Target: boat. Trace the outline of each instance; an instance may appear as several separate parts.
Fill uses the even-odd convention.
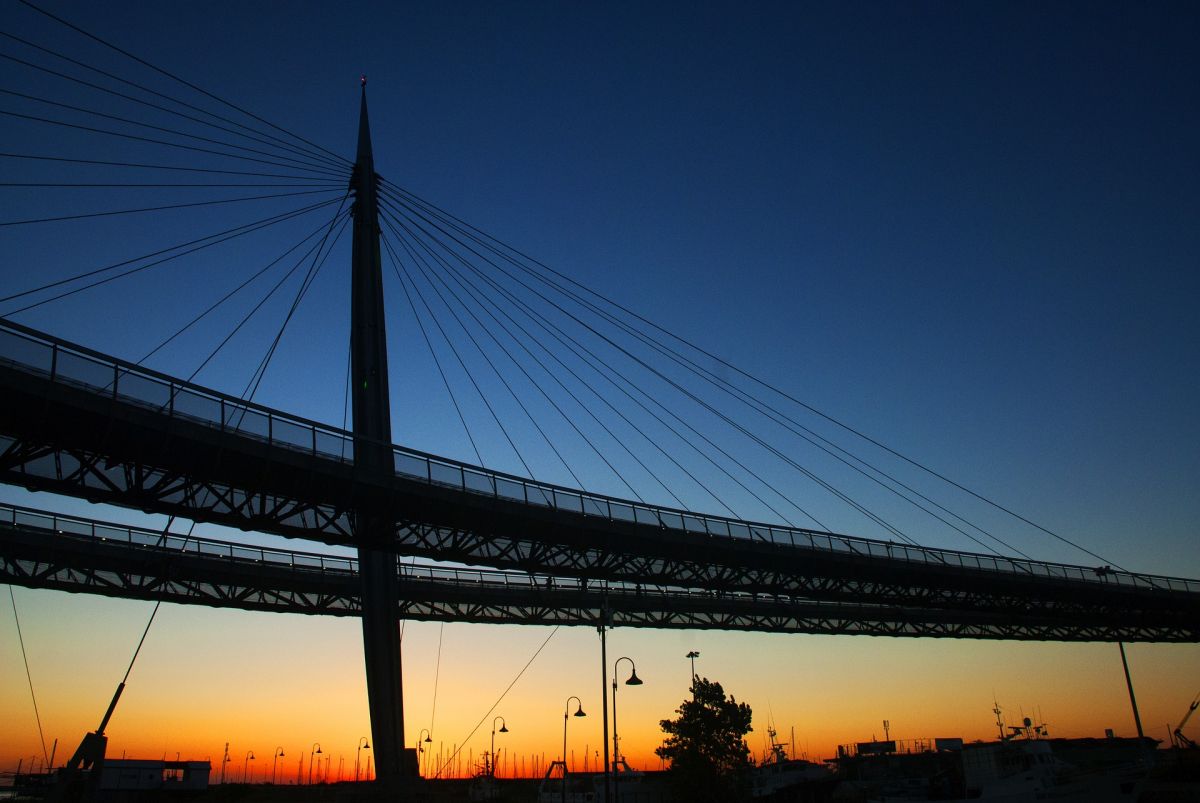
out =
[[[491,755],[485,752],[477,771],[468,787],[468,797],[471,802],[493,800],[500,797],[499,788],[494,775],[494,768]]]
[[[563,762],[556,761],[551,763],[539,787],[537,803],[595,803],[606,803],[604,773],[567,773]],[[614,803],[632,803],[641,799],[640,789],[645,773],[629,766],[623,756],[612,761],[612,771],[609,777],[609,786]],[[565,794],[563,787],[564,780],[566,785]]]
[[[841,779],[835,799],[868,803],[909,803],[921,801],[1013,803],[1036,800],[1050,800],[1062,803],[1134,803],[1140,793],[1153,760],[1156,741],[1148,738],[1047,739],[1044,726],[1033,726],[1027,717],[1024,724],[998,740],[965,743],[959,738],[917,740],[912,742],[874,741],[841,746],[836,761]]]
[[[541,803],[600,803],[603,799],[603,787],[597,790],[592,773],[568,773],[565,761],[554,761],[549,766],[544,777],[539,786],[537,801]]]
[[[829,780],[833,774],[827,767],[807,760],[789,758],[785,749],[785,745],[777,742],[777,733],[773,726],[768,726],[767,731],[770,742],[770,748],[767,757],[751,771],[751,797],[756,798],[766,798],[775,796],[784,791],[799,786]]]

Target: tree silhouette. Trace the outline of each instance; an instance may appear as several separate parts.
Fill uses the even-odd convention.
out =
[[[670,761],[671,778],[680,799],[691,801],[728,801],[746,798],[751,765],[749,749],[743,738],[751,731],[751,709],[746,703],[738,703],[731,695],[727,698],[720,683],[697,677],[692,683],[692,699],[684,700],[676,711],[678,718],[661,720],[660,725],[667,738],[655,751],[657,755]]]

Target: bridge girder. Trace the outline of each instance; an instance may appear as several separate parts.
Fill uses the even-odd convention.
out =
[[[363,511],[394,524],[393,539],[381,546],[395,553],[602,582],[696,588],[717,593],[749,593],[790,599],[897,606],[928,611],[931,622],[948,610],[994,613],[1028,621],[1044,616],[1081,616],[1097,622],[1132,611],[1170,623],[1200,619],[1200,594],[1191,582],[1124,574],[1125,582],[1106,582],[1102,572],[1045,564],[1045,573],[985,570],[978,555],[973,568],[925,559],[891,558],[892,544],[868,542],[887,556],[823,549],[686,531],[526,502],[399,474],[389,477],[359,470],[352,459],[318,447],[318,424],[309,430],[217,394],[205,396],[167,377],[152,375],[155,393],[134,398],[116,393],[117,379],[136,371],[99,354],[86,357],[113,375],[112,391],[56,376],[52,366],[62,348],[55,340],[49,374],[0,359],[0,481],[111,504],[302,539],[358,547],[355,519]],[[287,426],[295,430],[291,441],[276,434]]]
[[[870,572],[861,576],[849,571],[837,574],[799,571],[782,561],[762,560],[735,564],[727,560],[714,561],[707,550],[672,549],[653,555],[533,539],[402,519],[397,521],[391,549],[400,555],[589,579],[789,596],[834,601],[862,601],[941,608],[1004,610],[1018,616],[1043,611],[1107,614],[1127,609],[1128,601],[1124,594],[1080,599],[1062,593],[1046,597],[1022,592],[1020,578],[995,591],[986,584],[959,583],[949,587],[920,584],[897,572],[891,580]],[[249,487],[236,488],[191,475],[131,461],[108,464],[109,456],[97,452],[10,440],[0,457],[0,476],[25,487],[233,527],[340,545],[355,545],[351,510],[343,506],[300,500]]]
[[[399,553],[523,571],[539,571],[600,582],[616,581],[654,586],[678,587],[845,602],[868,601],[878,604],[912,605],[940,609],[1004,610],[1015,615],[1052,611],[1058,613],[1114,613],[1124,609],[1118,604],[1081,603],[1063,599],[1040,600],[1015,593],[1000,593],[970,588],[939,588],[878,579],[805,574],[776,567],[757,565],[734,566],[697,560],[682,550],[670,557],[604,553],[516,539],[484,537],[473,531],[456,530],[413,522],[398,524],[396,542]]]
[[[406,566],[397,560],[399,610],[406,619],[437,621],[593,626],[604,619],[613,626],[733,630],[759,632],[1067,641],[1200,641],[1200,620],[1183,618],[1167,620],[1131,610],[1101,617],[1061,612],[1016,617],[1004,612],[824,601],[796,597],[603,584],[517,572],[498,572]],[[358,617],[360,610],[359,578],[349,558],[331,564],[322,556],[275,552],[269,560],[237,545],[174,536],[175,547],[159,546],[155,533],[140,530],[138,539],[119,537],[120,527],[104,525],[90,537],[16,522],[0,524],[0,581],[36,588],[249,610]]]
[[[1018,577],[1008,590],[991,590],[986,584],[959,583],[953,588],[911,583],[902,572],[887,580],[875,574],[826,574],[789,570],[786,562],[771,559],[737,563],[713,560],[707,549],[671,549],[654,556],[545,540],[523,539],[476,529],[445,527],[412,520],[399,522],[392,547],[399,554],[592,579],[794,596],[816,599],[1003,610],[1019,615],[1045,610],[1107,614],[1128,608],[1128,599],[1120,593],[1087,600],[1060,594],[1045,599],[1022,591]],[[99,451],[7,438],[0,439],[0,476],[26,487],[229,526],[296,537],[303,535],[333,544],[354,545],[353,519],[349,507],[298,499],[247,485],[240,488],[129,459],[119,462]]]

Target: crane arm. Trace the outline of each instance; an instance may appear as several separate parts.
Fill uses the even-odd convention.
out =
[[[1200,692],[1191,703],[1187,712],[1179,724],[1174,730],[1173,733],[1176,738],[1177,744],[1190,748],[1197,748],[1196,742],[1186,736],[1182,733],[1183,729],[1193,714],[1200,705]]]

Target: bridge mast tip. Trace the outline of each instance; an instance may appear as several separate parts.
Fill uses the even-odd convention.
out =
[[[360,74],[360,85],[365,89],[367,82],[367,76],[364,74]]]

